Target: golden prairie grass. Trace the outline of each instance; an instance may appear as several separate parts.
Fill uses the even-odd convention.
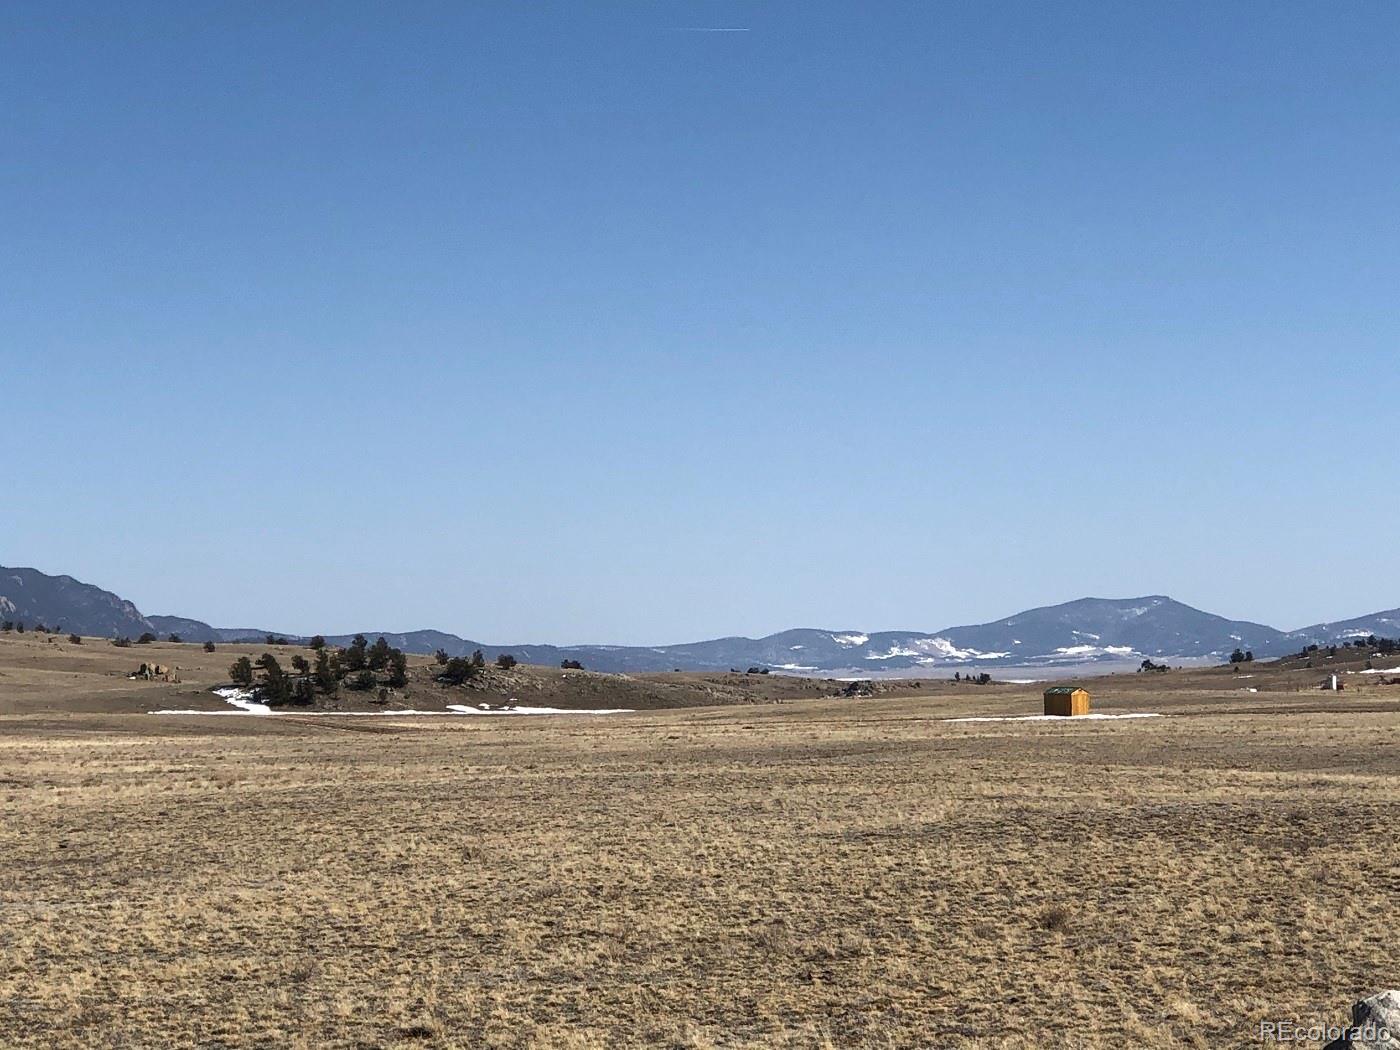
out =
[[[1332,710],[1311,700],[1283,718],[1182,702],[1169,718],[1113,723],[948,723],[941,716],[968,710],[926,700],[827,703],[582,720],[385,720],[376,734],[259,719],[61,718],[0,722],[0,1046],[579,1047],[1221,1047],[1254,1045],[1259,1020],[1340,1021],[1353,998],[1396,983],[1400,718],[1390,705]]]

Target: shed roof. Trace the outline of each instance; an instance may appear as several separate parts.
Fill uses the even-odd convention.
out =
[[[1045,695],[1068,695],[1077,692],[1085,691],[1082,686],[1056,686],[1045,690]]]

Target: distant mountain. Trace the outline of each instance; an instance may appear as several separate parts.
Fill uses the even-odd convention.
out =
[[[590,668],[609,671],[716,670],[757,666],[797,673],[907,671],[942,667],[969,669],[1010,665],[1070,665],[1102,661],[1227,656],[1236,647],[1254,651],[1257,656],[1280,654],[1297,646],[1283,632],[1261,624],[1231,620],[1198,610],[1162,595],[1128,599],[1085,599],[1029,611],[988,624],[957,627],[933,634],[923,632],[795,629],[757,639],[737,637],[654,647],[581,645],[564,647],[543,645],[496,646],[429,631],[384,635],[390,643],[411,652],[443,651],[457,656],[479,648],[489,659],[505,651],[528,663],[552,663],[575,658]],[[345,645],[350,635],[327,639]]]
[[[154,628],[132,603],[112,593],[67,576],[50,576],[31,568],[0,568],[0,620],[14,621],[32,627],[38,624],[84,635],[107,636],[122,635],[135,637]]]
[[[1303,644],[1317,644],[1321,645],[1340,644],[1373,636],[1391,638],[1400,638],[1400,609],[1393,609],[1339,622],[1318,624],[1287,634],[1291,646],[1296,648]]]
[[[1036,662],[1117,657],[1196,657],[1230,653],[1236,646],[1265,656],[1291,648],[1283,631],[1253,622],[1230,620],[1189,606],[1162,595],[1125,599],[1085,598],[1054,606],[1033,609],[992,623],[950,629],[942,634],[958,649],[999,651],[1014,660],[1029,654]]]
[[[217,628],[198,620],[174,616],[151,615],[147,618],[154,626],[156,632],[163,638],[173,634],[188,642],[221,641],[226,642],[249,641],[259,641],[276,632],[251,628]]]
[[[854,675],[881,672],[930,673],[940,669],[973,671],[1004,666],[1050,667],[1145,659],[1226,658],[1236,646],[1264,657],[1295,651],[1307,644],[1332,644],[1370,635],[1400,637],[1400,609],[1287,632],[1253,622],[1232,620],[1196,609],[1162,595],[1123,599],[1088,598],[1030,610],[990,623],[952,627],[939,632],[794,629],[760,638],[730,637],[662,646],[487,644],[437,630],[359,632],[374,640],[382,634],[390,644],[412,653],[446,652],[450,656],[466,655],[480,648],[488,660],[507,652],[523,662],[556,665],[567,658],[594,670],[620,672],[747,669],[754,666],[793,673]],[[131,602],[67,576],[48,576],[35,570],[0,568],[0,619],[24,620],[89,635],[176,634],[188,642],[262,641],[268,634],[285,634],[261,629],[215,627],[202,620],[171,616],[143,616]],[[346,645],[354,635],[326,636],[335,645]]]

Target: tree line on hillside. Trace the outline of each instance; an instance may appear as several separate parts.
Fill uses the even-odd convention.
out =
[[[1365,638],[1358,638],[1349,643],[1344,643],[1340,646],[1334,644],[1325,647],[1314,644],[1304,647],[1295,657],[1300,658],[1307,658],[1324,651],[1330,657],[1336,657],[1340,651],[1349,647],[1369,650],[1371,655],[1393,655],[1400,652],[1400,640],[1381,637],[1372,634]]]
[[[357,634],[348,646],[340,648],[329,647],[322,635],[313,636],[306,645],[315,655],[310,661],[300,653],[291,655],[288,670],[272,652],[265,652],[255,660],[241,655],[229,668],[230,679],[236,685],[255,690],[262,701],[272,705],[296,704],[309,706],[320,696],[334,696],[342,687],[351,692],[368,692],[378,689],[380,699],[387,699],[389,689],[402,689],[409,684],[407,657],[403,650],[390,645],[382,635],[372,645],[364,635]],[[444,684],[460,686],[481,674],[486,665],[483,653],[478,649],[469,657],[449,657],[445,651],[439,649],[435,655],[437,667],[435,679]],[[508,670],[517,665],[514,655],[502,652],[494,662],[497,669]]]
[[[363,635],[356,635],[347,648],[334,650],[327,647],[324,638],[317,635],[307,645],[315,654],[314,663],[298,652],[290,658],[290,673],[273,654],[265,651],[256,661],[242,655],[229,668],[230,679],[237,685],[256,689],[261,699],[271,705],[313,703],[317,695],[335,695],[342,685],[349,691],[367,692],[380,687],[381,697],[387,696],[387,690],[402,688],[408,684],[407,657],[402,650],[391,647],[382,636],[371,645]]]

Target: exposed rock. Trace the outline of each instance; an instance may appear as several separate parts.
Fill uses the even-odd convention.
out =
[[[1347,1033],[1327,1044],[1324,1050],[1396,1050],[1400,1045],[1400,990],[1386,990],[1353,1004],[1350,1029]]]

